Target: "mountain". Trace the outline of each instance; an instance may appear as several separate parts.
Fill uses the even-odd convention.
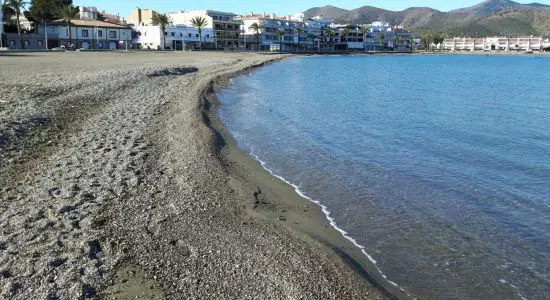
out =
[[[335,19],[349,12],[348,10],[328,5],[327,6],[321,7],[316,7],[309,9],[304,12],[304,15],[309,18],[316,16],[321,16],[326,19]]]
[[[401,25],[409,29],[415,34],[421,34],[425,32],[444,32],[454,35],[530,35],[539,34],[546,35],[550,34],[550,5],[536,3],[522,4],[509,0],[488,0],[473,6],[445,12],[426,7],[412,7],[402,11],[392,11],[370,6],[365,6],[351,10],[347,10],[332,6],[319,7],[310,9],[304,12],[307,18],[320,15],[327,19],[331,19],[338,23],[363,24],[375,21],[383,21]]]

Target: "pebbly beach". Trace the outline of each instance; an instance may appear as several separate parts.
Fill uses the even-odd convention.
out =
[[[21,53],[0,56],[0,227],[0,298],[13,299],[383,299],[395,297],[382,286],[360,250],[329,224],[319,207],[296,194],[292,187],[272,176],[239,150],[214,113],[217,103],[215,94],[232,76],[287,57],[254,53],[191,52],[145,52],[75,53]]]

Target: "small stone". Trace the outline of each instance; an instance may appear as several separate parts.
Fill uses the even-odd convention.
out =
[[[11,277],[12,275],[10,270],[8,269],[2,269],[1,271],[0,269],[0,274],[2,277],[2,278],[6,279]]]
[[[66,258],[58,258],[56,259],[51,262],[50,261],[50,265],[54,267],[58,267],[64,264],[67,260]]]
[[[279,220],[282,221],[286,221],[287,220],[286,217],[282,216],[279,216]]]
[[[81,199],[85,201],[92,201],[96,199],[96,196],[94,194],[90,193],[84,193],[81,195]]]
[[[101,246],[98,240],[91,240],[93,241],[88,241],[88,245],[89,249],[88,257],[91,259],[97,259],[99,258],[99,254],[102,250],[101,251]]]

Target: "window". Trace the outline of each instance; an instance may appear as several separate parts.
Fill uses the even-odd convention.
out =
[[[198,38],[199,36],[199,34],[197,34],[194,36]]]
[[[175,36],[175,32],[171,32],[171,36]]]
[[[207,39],[211,37],[210,36],[208,33],[206,36]]]
[[[190,34],[189,32],[188,37],[191,38],[192,36],[191,32]]]
[[[43,47],[43,41],[42,40],[38,40],[37,42],[39,47]]]
[[[28,47],[30,43],[29,40],[24,40],[24,43],[25,47]]]
[[[103,31],[102,30],[98,30],[97,34],[99,38],[100,37],[103,37]]]
[[[10,47],[14,47],[15,45],[15,41],[13,40],[9,40],[8,44],[9,44]]]
[[[109,38],[112,38],[113,39],[117,37],[117,35],[116,31],[109,31]]]
[[[83,29],[85,30],[82,30],[82,37],[89,37],[89,31],[87,29]]]

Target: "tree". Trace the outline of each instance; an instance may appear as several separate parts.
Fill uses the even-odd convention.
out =
[[[303,28],[297,27],[294,29],[294,33],[298,35],[302,35],[305,31]]]
[[[332,40],[335,35],[335,33],[333,29],[332,28],[328,28],[323,31],[323,35],[328,41],[329,47],[331,46],[333,41]]]
[[[202,52],[202,29],[208,26],[208,21],[205,19],[207,18],[196,16],[198,17],[195,17],[190,21],[193,26],[198,29],[199,33],[199,48]]]
[[[44,24],[45,43],[45,47],[47,51],[48,47],[48,42],[47,23],[55,19],[57,12],[63,5],[62,1],[58,0],[31,0],[28,12],[27,18],[35,23],[35,30],[37,30],[38,24]]]
[[[275,34],[276,39],[278,40],[280,44],[280,49],[278,50],[282,51],[283,45],[283,38],[286,33],[284,30],[278,30]]]
[[[383,32],[381,32],[379,36],[380,43],[380,47],[381,45],[382,47],[385,40],[385,36]]]
[[[67,25],[69,44],[70,46],[72,43],[72,32],[71,27],[72,23],[71,21],[77,17],[79,13],[79,9],[71,5],[66,5],[61,7],[58,11],[58,17],[62,19]]]
[[[393,38],[393,49],[395,52],[397,44],[400,40],[401,39],[399,35],[396,33],[398,32],[396,32]]]
[[[341,38],[342,36],[344,40],[342,41],[347,42],[347,39],[350,33],[350,29],[346,28],[343,30],[342,30],[341,34]]]
[[[370,34],[370,29],[367,27],[361,27],[359,30],[359,35],[360,33],[363,37],[364,49],[366,52],[366,40],[367,36],[366,36],[369,32]]]
[[[432,35],[430,34],[425,34],[421,36],[421,42],[425,51],[426,51],[430,50],[432,41]]]
[[[434,34],[433,37],[433,41],[435,45],[443,43],[445,38],[444,39],[443,35],[439,34]]]
[[[151,20],[153,25],[161,26],[160,27],[162,37],[161,42],[161,50],[164,50],[166,45],[166,26],[170,24],[171,24],[171,22],[170,17],[166,14],[153,14],[152,18]]]
[[[260,48],[260,35],[262,27],[262,26],[257,23],[252,23],[254,24],[250,25],[248,29],[253,31],[256,37],[257,45],[258,43],[257,49],[259,52]]]
[[[65,5],[70,5],[68,4],[63,4],[63,1],[57,0],[31,0],[28,11],[33,20],[39,22],[44,22],[44,21],[48,22],[58,17],[57,12]]]
[[[17,28],[20,44],[22,49],[26,48],[23,42],[23,37],[21,28],[20,17],[25,8],[25,7],[28,3],[24,0],[6,0],[5,4],[6,8],[9,12],[13,12],[16,17]]]

